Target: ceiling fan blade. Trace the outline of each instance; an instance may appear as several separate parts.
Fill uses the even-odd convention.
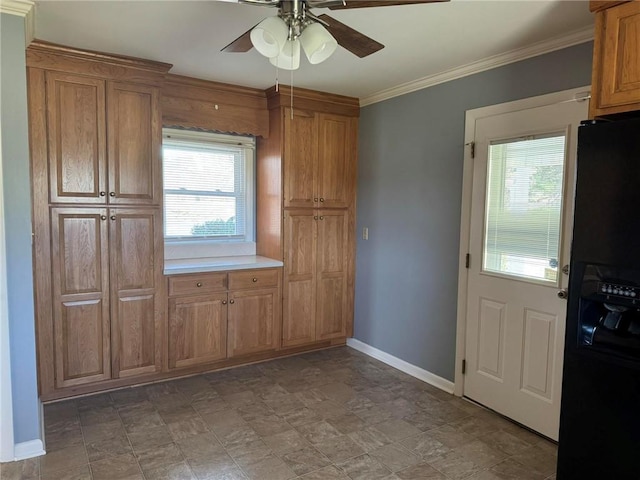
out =
[[[222,47],[221,52],[230,53],[243,53],[248,51],[252,49],[253,47],[250,37],[251,32],[255,26],[240,36],[223,48]]]
[[[348,26],[325,14],[318,17],[326,23],[325,27],[341,46],[357,56],[361,58],[368,56],[384,48],[384,45],[357,31]]]
[[[391,6],[415,4],[421,4],[441,2],[446,2],[450,0],[346,0],[346,6],[340,0],[327,5],[328,8],[332,10],[347,9],[361,8],[374,7]]]

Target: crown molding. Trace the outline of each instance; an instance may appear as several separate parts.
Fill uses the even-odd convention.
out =
[[[409,93],[457,79],[544,54],[593,40],[594,36],[594,27],[586,27],[586,28],[574,31],[567,34],[539,42],[529,46],[493,56],[442,72],[399,85],[391,88],[385,89],[366,97],[360,99],[360,105],[363,107]]]
[[[34,1],[30,0],[0,0],[0,13],[5,13],[24,17],[28,15],[32,10],[34,5]]]

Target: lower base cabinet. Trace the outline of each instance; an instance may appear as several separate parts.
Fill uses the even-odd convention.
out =
[[[283,346],[288,347],[304,345],[323,340],[345,337],[347,332],[348,312],[347,298],[348,254],[349,250],[348,245],[349,211],[342,209],[329,210],[291,209],[284,212],[284,248],[286,255],[284,272],[283,321]]]
[[[281,317],[279,300],[280,296],[280,269],[265,269],[222,273],[177,275],[169,278],[169,368],[174,369],[214,363],[225,359],[278,349],[280,345],[280,331]]]

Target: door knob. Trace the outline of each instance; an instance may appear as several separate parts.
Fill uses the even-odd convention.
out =
[[[557,292],[557,294],[558,298],[566,300],[568,297],[568,293],[566,289],[562,289]]]

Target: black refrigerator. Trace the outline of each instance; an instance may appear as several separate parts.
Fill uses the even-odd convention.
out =
[[[557,480],[640,480],[640,118],[605,122],[583,122],[579,129],[574,224],[571,258],[559,441]]]

